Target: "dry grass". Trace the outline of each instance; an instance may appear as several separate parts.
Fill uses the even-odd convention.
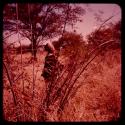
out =
[[[83,84],[81,88],[77,91],[76,95],[69,103],[66,107],[62,117],[62,121],[103,121],[118,120],[120,116],[121,108],[121,67],[120,50],[116,50],[108,52],[107,52],[104,57],[99,56],[99,57],[94,60],[90,65],[88,69],[82,75],[79,80]]]
[[[17,104],[16,108],[13,103],[13,99],[10,85],[7,79],[5,71],[3,74],[4,75],[3,80],[4,81],[3,102],[4,113],[5,119],[11,121],[15,121],[17,116],[15,116],[16,114],[13,110],[14,108],[16,109],[18,113],[17,114],[19,115],[21,115],[21,121],[33,121],[36,119],[37,121],[38,110],[41,103],[41,99],[43,92],[44,80],[41,76],[42,70],[44,66],[44,62],[45,53],[40,53],[38,54],[42,56],[38,56],[38,61],[34,63],[34,78],[35,80],[34,97],[32,100],[33,89],[33,85],[32,87],[33,81],[33,63],[30,63],[31,54],[30,53],[24,54],[23,55],[23,70],[22,68],[23,75],[23,79],[21,75],[13,84],[14,91],[16,96]],[[21,68],[20,55],[9,55],[11,59],[10,66],[11,66],[10,68],[12,71],[10,73],[11,76],[16,79],[21,72]],[[23,83],[24,85],[24,91],[23,88]],[[12,114],[9,114],[9,110],[11,113]],[[20,111],[17,110],[22,110]],[[14,112],[13,114],[12,111]]]
[[[99,56],[90,64],[88,68],[81,76],[77,82],[82,83],[82,86],[78,90],[76,94],[73,98],[69,100],[68,104],[65,107],[62,115],[59,121],[103,121],[116,120],[120,117],[121,105],[121,62],[120,57],[121,53],[119,49],[113,50],[106,53],[104,57]],[[13,102],[13,98],[10,85],[6,75],[5,70],[3,70],[3,86],[4,84],[3,93],[3,103],[4,119],[8,121],[17,121],[17,116],[19,121],[38,121],[39,115],[39,111],[44,93],[44,88],[45,84],[44,80],[41,76],[42,70],[44,66],[44,60],[46,53],[41,53],[39,52],[37,56],[38,58],[37,62],[34,62],[34,76],[35,81],[34,96],[32,99],[33,89],[33,64],[29,61],[31,57],[30,53],[23,54],[23,64],[21,64],[20,59],[20,55],[9,54],[10,62],[10,70],[11,68],[10,74],[14,80],[21,72],[21,65],[23,65],[23,81],[21,76],[15,81],[12,86],[14,90],[17,102],[16,107]],[[48,116],[51,121],[58,121],[57,112],[54,110]],[[64,60],[61,62],[66,63],[67,60]],[[55,105],[50,109],[55,109]],[[23,88],[23,83],[24,85],[24,91]],[[6,57],[5,60],[6,62]]]

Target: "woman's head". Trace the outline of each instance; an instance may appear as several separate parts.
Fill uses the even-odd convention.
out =
[[[53,45],[51,43],[47,43],[45,46],[45,51],[47,51],[49,53],[54,53],[55,49]]]

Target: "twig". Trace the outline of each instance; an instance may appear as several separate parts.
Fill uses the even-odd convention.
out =
[[[23,72],[16,77],[18,78],[15,78],[13,82],[15,83],[23,74],[25,72]]]
[[[17,106],[16,97],[13,89],[13,85],[12,87],[13,83],[12,80],[11,80],[9,72],[4,62],[3,61],[3,65],[6,71],[7,75],[7,77],[9,81],[11,88],[10,86],[11,90],[12,93],[15,106]],[[17,121],[19,121],[18,117],[17,116]],[[16,115],[18,116],[17,112]]]
[[[101,24],[96,32],[97,32],[101,29],[104,24],[117,15],[118,13],[115,14],[109,17]]]

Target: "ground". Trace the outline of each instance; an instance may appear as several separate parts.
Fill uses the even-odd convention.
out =
[[[82,85],[77,91],[75,95],[70,99],[65,108],[60,121],[103,121],[116,120],[120,117],[121,105],[121,55],[121,49],[116,49],[106,52],[105,56],[100,56],[95,59],[88,67],[85,72],[83,72],[81,76],[78,80]],[[11,87],[6,74],[5,68],[3,71],[3,110],[5,120],[10,121],[16,121],[18,116],[20,121],[38,121],[39,110],[43,95],[45,92],[45,88],[44,90],[45,84],[44,79],[41,75],[44,65],[45,57],[47,52],[39,52],[37,55],[38,59],[37,62],[30,62],[31,55],[30,53],[26,53],[22,55],[22,65],[21,62],[21,54],[9,54],[9,60],[6,64],[13,83]],[[12,93],[12,87],[15,94],[16,99],[16,103],[15,105]],[[3,55],[6,56],[4,61],[6,62],[7,53]],[[23,71],[23,75],[19,75],[22,73]]]

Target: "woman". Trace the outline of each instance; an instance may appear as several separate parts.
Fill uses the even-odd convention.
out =
[[[45,46],[45,51],[47,51],[48,52],[46,57],[45,58],[45,63],[42,75],[44,77],[45,81],[45,82],[49,81],[53,80],[52,81],[56,79],[56,78],[59,74],[58,69],[62,68],[60,69],[62,69],[63,65],[60,64],[58,60],[59,49],[56,48],[56,50],[52,43],[47,43]]]

